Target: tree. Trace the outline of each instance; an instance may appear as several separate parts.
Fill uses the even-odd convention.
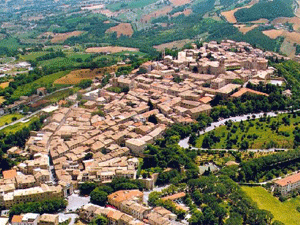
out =
[[[240,146],[240,149],[243,150],[247,150],[249,147],[249,142],[247,140],[243,140]]]
[[[146,68],[142,67],[140,67],[137,73],[140,74],[146,74],[148,72]]]
[[[79,84],[75,85],[83,89],[85,89],[91,86],[92,82],[92,80],[88,79],[84,79],[86,80],[81,80]]]
[[[149,116],[148,121],[154,124],[157,124],[158,122],[157,118],[155,114],[153,114]]]
[[[84,160],[88,160],[93,158],[93,153],[90,152],[88,153],[84,156]]]
[[[88,195],[96,188],[96,184],[91,182],[85,182],[79,185],[80,194],[83,195]]]
[[[150,99],[149,100],[147,106],[148,104],[149,108],[150,111],[154,109],[154,106]]]
[[[197,145],[196,144],[197,137],[195,133],[192,133],[189,139],[189,144],[191,144],[193,146]]]
[[[107,200],[108,193],[100,190],[97,188],[95,188],[91,193],[90,195],[91,203],[96,204],[102,206],[104,206],[106,204]]]
[[[97,218],[96,218],[92,221],[91,225],[108,225],[109,223],[108,219],[106,217],[102,216],[97,216]]]

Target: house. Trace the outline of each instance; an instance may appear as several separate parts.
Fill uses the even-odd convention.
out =
[[[143,152],[146,147],[146,142],[140,139],[129,139],[125,141],[125,146],[129,148],[133,153],[138,155],[143,153]]]
[[[130,200],[134,200],[139,203],[142,203],[143,199],[143,192],[142,192],[138,190],[122,190],[115,192],[109,195],[108,196],[108,200],[109,204],[110,204],[118,208],[118,210],[121,206],[121,204],[123,201]]]
[[[189,109],[187,113],[191,116],[192,119],[196,119],[200,116],[199,115],[203,113],[209,115],[212,108],[209,104],[203,104],[195,108]]]
[[[23,215],[15,215],[13,216],[11,221],[12,225],[37,225],[40,217],[40,214],[34,213],[27,213]]]
[[[44,87],[40,87],[42,88],[38,88],[37,91],[37,95],[40,96],[45,96],[47,93],[47,89]]]
[[[44,213],[46,214],[41,215],[40,219],[38,223],[38,225],[58,225],[59,223],[59,215],[52,214],[48,214]]]
[[[295,190],[299,189],[300,187],[300,173],[298,173],[293,175],[292,175],[276,181],[274,182],[275,186],[275,189],[281,193],[282,195],[286,195]]]
[[[129,201],[125,201],[121,202],[120,207],[120,211],[121,211],[130,215],[137,219],[142,220],[145,218],[146,218],[147,214],[150,213],[151,209],[140,204],[133,200],[127,200]]]

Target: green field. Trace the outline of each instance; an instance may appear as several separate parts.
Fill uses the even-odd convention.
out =
[[[17,50],[17,49],[22,47],[24,46],[20,44],[17,39],[13,38],[7,38],[9,39],[4,39],[0,41],[0,47],[5,47],[9,49]]]
[[[15,97],[19,97],[25,95],[26,95],[31,92],[31,90],[35,89],[36,90],[37,88],[51,85],[56,80],[64,76],[70,72],[71,71],[63,71],[56,73],[45,76],[36,80],[32,82],[18,87],[14,92],[12,96]]]
[[[300,206],[300,197],[290,199],[290,200],[283,202],[281,202],[262,187],[254,187],[242,186],[242,190],[246,192],[246,193],[253,201],[257,203],[257,204],[260,209],[264,209],[270,211],[274,216],[274,220],[278,220],[282,222],[287,225],[299,225],[299,220],[300,214],[296,209],[296,207]]]
[[[158,0],[142,0],[144,1],[136,0],[132,0],[132,1],[125,3],[119,3],[109,4],[108,3],[107,8],[113,11],[117,11],[121,9],[130,9],[141,8],[147,6],[147,5],[155,3]]]
[[[8,114],[10,115],[5,115],[1,117],[0,118],[0,127],[6,124],[6,123],[8,124],[12,122],[13,122],[12,119],[13,118],[15,117],[17,120],[23,117],[23,115],[19,114]]]
[[[283,117],[287,117],[289,114],[282,114],[272,118],[271,117],[270,122],[261,122],[257,119],[243,122],[245,128],[243,132],[240,127],[240,122],[233,123],[233,127],[232,125],[228,130],[227,126],[223,126],[219,127],[214,130],[216,136],[220,137],[220,142],[216,142],[210,147],[215,148],[225,149],[226,147],[227,137],[230,132],[231,136],[230,139],[237,139],[237,143],[232,146],[232,148],[239,148],[239,144],[244,140],[247,140],[249,143],[249,148],[254,149],[262,149],[275,147],[280,148],[293,148],[293,143],[294,137],[293,132],[295,128],[300,122],[300,118],[298,115],[295,119],[291,114],[289,119],[290,121],[290,125],[287,125],[282,122]],[[290,136],[285,136],[282,134],[276,133],[276,130],[272,130],[272,123],[276,123],[274,122],[280,123],[278,130],[280,132],[284,132]],[[196,143],[196,147],[201,147],[205,136],[208,136],[211,132],[202,135],[198,138]],[[234,124],[237,127],[235,133],[233,128]],[[257,134],[257,139],[250,137]]]
[[[30,60],[34,60],[38,57],[43,56],[49,53],[50,52],[44,51],[41,51],[37,52],[33,52],[26,55],[20,55],[19,61],[25,60],[26,61]]]
[[[59,91],[50,95],[45,98],[44,99],[44,100],[48,100],[52,102],[52,103],[56,103],[61,100],[66,98],[72,94],[73,93],[74,93],[78,92],[80,88],[76,87],[75,88],[63,90],[61,91]]]
[[[28,121],[24,123],[20,122],[15,124],[11,126],[9,126],[1,130],[0,133],[4,133],[7,134],[12,133],[16,133],[16,132],[21,130],[26,127],[27,127],[33,122],[39,120],[39,117],[35,116],[31,118],[30,117],[29,121]]]

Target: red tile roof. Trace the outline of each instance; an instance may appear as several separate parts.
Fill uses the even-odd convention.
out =
[[[292,184],[300,181],[300,173],[299,173],[292,175],[277,181],[275,181],[275,183],[281,186],[285,186],[289,184],[290,183]]]
[[[260,95],[269,96],[268,94],[261,92],[257,91],[247,88],[241,88],[240,90],[230,96],[233,97],[240,97],[245,94],[248,93],[250,93]]]
[[[3,171],[3,175],[4,179],[10,179],[14,178],[17,174],[17,171],[15,170],[5,170],[7,171]]]

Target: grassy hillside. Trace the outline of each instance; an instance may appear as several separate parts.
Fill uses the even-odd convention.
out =
[[[300,117],[293,118],[293,116],[287,114],[283,114],[276,117],[272,118],[268,121],[260,122],[259,119],[247,121],[234,123],[230,126],[222,126],[214,130],[216,136],[220,138],[220,142],[215,142],[212,147],[217,148],[223,149],[227,147],[229,140],[232,144],[232,148],[239,148],[242,141],[248,141],[250,149],[262,149],[274,147],[283,148],[293,148],[294,141],[294,137],[293,132],[295,128],[300,122]],[[200,136],[196,143],[196,147],[202,147],[203,141],[205,138],[211,134],[211,132]],[[286,123],[283,122],[286,118],[290,121]],[[277,133],[277,128],[276,124],[279,124]]]
[[[71,71],[62,71],[60,72],[45,76],[37,80],[27,84],[20,86],[16,89],[12,95],[12,97],[14,97],[19,98],[19,97],[24,95],[28,95],[35,92],[36,89],[40,87],[49,87],[49,85],[52,86],[53,82],[58,79],[64,76],[70,72]]]
[[[298,196],[297,198],[293,198],[285,202],[281,202],[264,189],[265,188],[259,187],[249,187],[243,186],[242,189],[258,206],[260,209],[264,209],[270,211],[274,216],[274,220],[277,220],[282,222],[287,225],[298,225],[299,223],[299,212],[295,209],[299,206],[300,202],[300,197]]]
[[[289,0],[279,0],[267,1],[263,0],[256,4],[250,8],[246,8],[238,10],[235,14],[234,14],[238,22],[245,22],[254,21],[263,18],[271,20],[276,18],[279,17],[293,17],[294,15],[293,11],[292,6],[293,1]]]

